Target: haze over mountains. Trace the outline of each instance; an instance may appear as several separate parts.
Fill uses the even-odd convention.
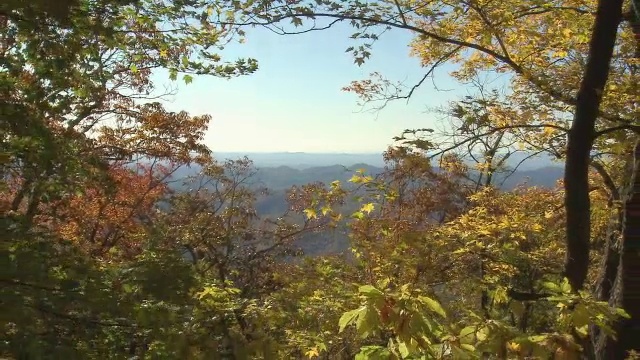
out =
[[[285,166],[297,169],[302,169],[325,166],[340,165],[349,167],[356,164],[365,164],[377,167],[383,167],[384,163],[383,158],[381,153],[329,153],[287,152],[214,152],[214,156],[219,159],[236,159],[245,156],[253,160],[257,167],[272,167]],[[519,166],[519,170],[531,170],[553,166],[561,166],[548,157],[538,156],[526,160]],[[510,167],[515,166],[529,155],[525,153],[516,153],[511,156],[507,162]]]
[[[355,170],[362,169],[368,174],[375,175],[383,172],[384,164],[382,154],[366,153],[362,154],[346,153],[315,153],[293,152],[255,153],[225,152],[215,152],[213,156],[219,160],[238,159],[246,156],[254,162],[257,172],[252,182],[257,187],[262,187],[277,192],[283,191],[295,185],[301,185],[316,182],[330,183],[335,180],[346,181],[352,176]],[[563,175],[563,167],[548,158],[537,157],[528,159],[520,164],[528,155],[516,153],[507,162],[510,168],[518,166],[517,172],[507,175],[496,174],[496,185],[504,189],[509,190],[524,183],[530,186],[553,187]],[[176,179],[195,174],[199,168],[181,168],[175,175]]]

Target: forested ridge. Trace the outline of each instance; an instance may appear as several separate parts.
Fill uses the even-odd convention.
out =
[[[19,359],[632,359],[640,357],[640,261],[638,252],[639,116],[640,6],[635,0],[432,0],[354,1],[332,0],[221,1],[209,0],[4,0],[0,5],[0,358]],[[417,97],[414,91],[443,67],[472,94],[441,105],[439,129],[410,129],[388,136],[396,142],[384,152],[384,167],[355,166],[340,173],[337,166],[300,171],[292,168],[258,169],[249,158],[217,159],[203,142],[211,117],[167,110],[158,99],[158,73],[188,85],[197,77],[246,78],[259,70],[259,59],[226,57],[225,46],[245,39],[247,28],[262,27],[285,36],[329,29],[340,22],[352,25],[354,67],[375,55],[375,42],[393,29],[412,33],[411,54],[421,60],[425,78],[415,84],[398,84],[378,72],[343,89],[357,95],[364,107],[383,109],[389,102]],[[506,184],[504,179],[519,179],[510,159],[541,155],[553,158],[565,168],[552,183]],[[499,89],[480,80],[485,74],[507,74],[510,80]]]

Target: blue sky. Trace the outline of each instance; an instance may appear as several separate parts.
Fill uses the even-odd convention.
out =
[[[346,152],[353,153],[382,152],[403,129],[410,128],[433,127],[435,115],[424,112],[427,106],[436,106],[467,92],[450,79],[444,69],[436,73],[436,83],[439,89],[454,89],[450,91],[437,91],[428,80],[407,105],[405,100],[396,101],[378,113],[362,112],[355,95],[340,90],[351,81],[366,78],[372,72],[377,71],[394,80],[406,80],[410,84],[417,82],[425,70],[421,67],[418,59],[410,57],[408,44],[412,34],[397,30],[386,33],[374,47],[371,59],[361,67],[354,65],[352,55],[344,51],[353,42],[348,38],[353,29],[346,25],[334,29],[293,36],[279,36],[263,28],[250,29],[245,44],[229,46],[221,54],[226,58],[251,56],[259,60],[260,68],[257,73],[244,77],[227,80],[210,77],[196,77],[191,85],[178,84],[178,93],[165,105],[172,110],[185,110],[195,115],[210,114],[213,118],[205,140],[206,144],[214,151],[265,152]]]

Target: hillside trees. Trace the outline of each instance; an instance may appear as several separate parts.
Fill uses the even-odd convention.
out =
[[[157,103],[137,101],[156,97],[150,75],[153,69],[168,68],[173,79],[178,72],[210,74],[226,77],[255,71],[255,62],[240,60],[234,64],[225,63],[205,50],[233,35],[198,20],[203,5],[195,3],[193,8],[177,4],[172,8],[145,1],[70,2],[69,13],[60,18],[36,2],[26,5],[21,2],[3,3],[2,74],[2,174],[7,186],[12,185],[11,197],[4,200],[3,207],[29,224],[37,214],[41,204],[51,200],[61,200],[83,187],[85,179],[99,179],[111,160],[130,160],[134,155],[184,162],[201,159],[207,156],[207,149],[199,143],[210,117],[167,112]]]
[[[2,328],[1,356],[12,358],[244,358],[299,354],[317,343],[348,307],[337,307],[333,313],[313,318],[313,312],[295,314],[298,302],[311,304],[316,315],[327,309],[323,299],[314,294],[313,277],[328,278],[320,272],[335,265],[304,268],[288,263],[299,253],[293,243],[302,233],[327,227],[330,223],[307,218],[299,225],[293,215],[312,200],[307,187],[291,190],[292,210],[272,220],[256,218],[254,188],[247,185],[254,171],[249,160],[216,164],[201,141],[210,117],[167,111],[155,99],[164,95],[152,76],[168,71],[168,78],[190,83],[195,75],[213,75],[227,78],[252,73],[258,66],[250,59],[226,62],[211,50],[243,35],[241,31],[209,23],[206,17],[218,11],[203,1],[78,1],[52,8],[45,2],[5,2],[1,6],[2,50],[0,81],[2,92],[0,159],[1,186],[0,293]],[[206,170],[176,191],[174,175],[181,167],[195,163]],[[343,303],[342,288],[335,283],[335,304]],[[324,347],[338,353],[343,346],[327,343]],[[328,203],[339,202],[343,195],[336,191]],[[310,277],[302,281],[295,276],[303,274]]]
[[[241,34],[214,26],[201,19],[207,8],[203,2],[108,1],[72,1],[52,8],[48,2],[9,1],[0,5],[1,30],[0,88],[2,93],[0,130],[1,216],[2,229],[1,248],[2,284],[3,356],[47,358],[100,358],[140,354],[145,351],[170,356],[188,348],[182,340],[195,336],[187,331],[182,338],[176,338],[191,306],[197,303],[192,293],[198,275],[183,261],[178,248],[153,231],[153,219],[157,217],[157,204],[171,195],[165,184],[176,167],[191,162],[209,163],[209,151],[201,142],[210,117],[169,112],[153,99],[160,95],[151,77],[153,71],[166,69],[174,81],[180,73],[187,84],[195,73],[229,77],[255,72],[255,61],[242,59],[228,64],[210,50]],[[165,284],[158,277],[165,272],[173,275],[172,287]],[[220,306],[209,311],[222,311]]]
[[[357,2],[307,1],[257,3],[236,18],[221,21],[237,24],[263,25],[283,34],[325,29],[338,22],[350,22],[356,29],[352,36],[358,43],[346,50],[354,53],[356,63],[361,64],[371,55],[371,48],[385,28],[407,29],[416,35],[412,46],[413,54],[422,59],[427,79],[440,64],[453,63],[458,65],[451,75],[465,82],[480,72],[492,71],[510,74],[510,92],[504,96],[512,116],[499,119],[504,122],[493,126],[524,133],[528,144],[537,151],[548,149],[545,138],[554,137],[554,154],[565,160],[566,245],[567,249],[564,271],[575,291],[584,288],[590,264],[591,233],[588,170],[590,164],[598,173],[613,198],[624,183],[606,170],[611,162],[626,163],[637,128],[637,81],[635,51],[637,44],[628,22],[623,20],[623,2],[588,1],[508,2],[481,1],[427,2],[402,1],[367,3]],[[404,98],[411,96],[415,87],[408,87],[407,92],[389,92],[388,82],[365,81],[353,83],[350,89],[359,93],[365,101]],[[280,24],[290,20],[294,27],[288,29]],[[532,127],[545,131],[528,131]],[[615,240],[609,239],[607,247]]]
[[[428,157],[406,145],[391,149],[386,155],[389,162],[387,172],[375,177],[357,172],[351,181],[365,188],[360,211],[355,212],[350,223],[353,252],[362,274],[359,280],[361,305],[345,313],[340,320],[341,329],[346,330],[353,324],[357,333],[367,339],[358,356],[365,358],[477,358],[481,356],[513,357],[520,356],[578,356],[587,335],[588,324],[594,323],[605,333],[611,335],[610,322],[619,315],[604,302],[595,301],[587,292],[572,294],[570,285],[562,280],[564,249],[562,242],[564,233],[563,192],[559,189],[520,188],[504,194],[489,185],[478,190],[476,179],[480,178],[455,157],[445,157],[447,168],[433,169]],[[594,222],[594,233],[601,233],[607,222]],[[605,194],[591,194],[606,208]],[[598,208],[606,217],[607,210]]]
[[[591,323],[607,338],[621,312],[581,291],[587,277],[594,279],[594,267],[588,268],[590,247],[607,246],[600,300],[608,300],[619,262],[615,228],[604,242],[599,237],[623,196],[624,168],[637,124],[637,78],[631,54],[635,44],[626,24],[618,30],[621,2],[587,1],[396,1],[392,2],[272,1],[239,2],[127,0],[76,1],[52,7],[46,2],[5,1],[0,9],[1,45],[0,202],[2,233],[0,252],[2,314],[1,356],[47,358],[302,358],[402,357],[571,356],[590,351],[585,340]],[[436,137],[411,137],[421,131],[411,129],[398,138],[405,144],[386,153],[387,171],[375,178],[358,171],[351,180],[358,187],[352,195],[338,182],[294,187],[288,194],[289,210],[274,219],[259,219],[255,211],[256,192],[248,185],[254,171],[249,160],[214,163],[202,141],[210,117],[169,112],[153,99],[161,95],[152,75],[167,72],[169,79],[191,82],[196,74],[229,77],[252,73],[258,67],[252,58],[227,63],[211,50],[243,35],[242,25],[273,26],[289,18],[296,25],[322,18],[350,22],[358,29],[352,38],[365,44],[352,48],[358,64],[370,56],[370,45],[379,37],[375,25],[411,30],[417,35],[411,47],[427,68],[425,78],[446,61],[459,65],[453,75],[465,82],[486,71],[510,72],[510,91],[475,96],[453,104],[449,111],[456,128],[446,130],[450,145]],[[492,188],[504,159],[520,144],[529,151],[548,153],[567,160],[566,190],[519,189],[503,194]],[[353,257],[298,261],[295,241],[305,232],[323,230],[346,222],[340,210],[347,196],[356,195],[362,204],[348,219]],[[387,80],[355,82],[349,88],[367,101],[410,97],[413,92],[384,95]],[[168,186],[181,165],[202,165],[204,171],[176,189]],[[475,156],[477,169],[470,169],[463,159]],[[621,352],[635,346],[629,341],[618,348]],[[589,164],[599,177],[586,177]]]

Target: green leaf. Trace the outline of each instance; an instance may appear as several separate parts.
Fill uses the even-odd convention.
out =
[[[391,358],[391,354],[388,349],[380,346],[363,346],[358,354],[357,353],[354,360],[387,360]]]
[[[363,294],[368,297],[379,297],[384,295],[385,294],[381,291],[370,285],[364,285],[359,288],[359,293]]]
[[[615,311],[617,315],[622,317],[625,318],[629,319],[630,317],[630,315],[622,308],[616,308]]]
[[[379,328],[380,322],[377,311],[371,307],[367,306],[363,312],[359,315],[356,321],[356,329],[360,337],[364,339],[370,336],[375,335],[377,329]]]
[[[474,343],[476,340],[476,333],[477,327],[475,326],[467,326],[461,330],[458,337],[461,343]]]
[[[473,345],[469,344],[461,344],[460,347],[462,349],[471,352],[475,352],[476,350],[476,349]]]
[[[354,213],[353,212],[352,217],[353,217],[360,220],[364,219],[365,215],[360,211],[358,211]]]
[[[123,284],[122,285],[123,291],[126,293],[131,293],[133,290],[133,288],[131,284],[125,283]]]
[[[344,331],[345,327],[351,324],[356,321],[359,316],[365,311],[366,311],[366,306],[365,306],[360,307],[360,308],[346,312],[341,316],[338,323],[339,325],[339,332],[341,333]]]
[[[425,296],[419,296],[418,298],[419,300],[433,311],[443,317],[446,317],[446,313],[440,304],[435,300]]]
[[[184,75],[183,78],[184,81],[186,85],[187,85],[193,82],[193,77],[190,75]]]
[[[377,287],[383,289],[387,288],[387,287],[391,281],[392,280],[388,277],[383,279],[382,279],[377,282]]]
[[[403,359],[408,357],[410,354],[409,350],[405,342],[404,341],[400,341],[398,344],[398,351],[399,351],[401,356]]]
[[[542,285],[542,287],[555,293],[559,293],[561,292],[561,288],[555,283],[551,282],[544,282],[540,285]]]
[[[130,65],[130,69],[133,73],[137,73],[138,71],[138,69],[136,65],[134,64],[132,64]]]
[[[547,340],[548,336],[546,335],[535,335],[527,337],[527,340],[533,343],[540,343],[546,340]]]
[[[578,335],[584,338],[588,335],[589,331],[589,326],[588,324],[580,327],[576,327],[575,329]]]
[[[587,308],[582,304],[577,304],[579,305],[576,305],[572,315],[572,320],[575,327],[578,328],[590,324],[591,317],[589,312]]]
[[[170,80],[175,81],[177,79],[178,71],[175,69],[170,69],[169,72],[169,76]]]

